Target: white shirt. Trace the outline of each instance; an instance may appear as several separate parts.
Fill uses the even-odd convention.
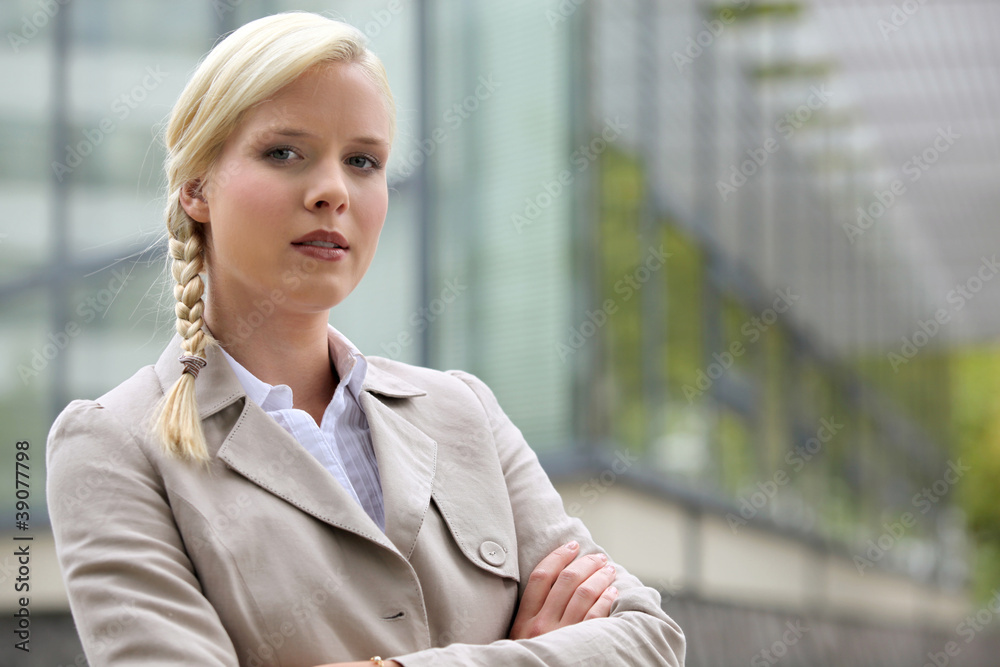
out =
[[[340,377],[340,381],[319,425],[307,412],[294,408],[292,390],[287,384],[272,386],[258,379],[227,353],[222,350],[250,400],[256,403],[321,463],[339,482],[381,529],[385,530],[383,497],[379,474],[368,422],[358,400],[367,371],[367,360],[351,342],[332,326],[328,325],[330,356]]]

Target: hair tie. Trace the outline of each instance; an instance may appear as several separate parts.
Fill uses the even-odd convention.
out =
[[[183,355],[178,358],[185,368],[182,373],[189,373],[196,379],[201,369],[207,365],[207,360],[200,357],[188,355]]]

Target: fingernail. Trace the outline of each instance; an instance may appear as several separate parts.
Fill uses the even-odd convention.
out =
[[[605,571],[609,573],[614,574],[616,573],[616,570],[614,566],[609,564],[604,569]]]
[[[610,594],[614,597],[617,597],[618,593],[618,589],[617,588],[612,586],[608,589]]]
[[[578,542],[574,540],[565,545],[567,549],[571,550],[572,551],[576,550],[579,546]]]
[[[600,553],[602,554],[598,554],[598,557],[601,562],[607,562],[608,558],[606,554]]]

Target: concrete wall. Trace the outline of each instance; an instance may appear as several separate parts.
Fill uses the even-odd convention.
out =
[[[972,609],[965,595],[932,589],[909,578],[873,568],[861,575],[848,557],[828,553],[792,538],[744,525],[734,532],[722,516],[692,512],[678,504],[619,483],[602,489],[600,495],[585,492],[587,479],[582,478],[556,483],[569,513],[582,518],[598,543],[619,563],[651,585],[674,595],[698,596],[707,600],[800,613],[822,613],[860,620],[896,624],[932,625],[943,630],[953,629]],[[56,559],[51,533],[40,533],[30,542],[14,542],[10,533],[0,537],[6,545],[30,543],[30,601],[32,613],[68,611],[68,602]],[[15,610],[18,594],[13,591],[19,565],[12,545],[0,562],[0,587],[7,591],[0,599],[0,610]]]
[[[861,574],[849,557],[833,553],[788,536],[746,525],[732,529],[722,515],[691,511],[680,504],[620,483],[603,487],[597,496],[585,478],[559,480],[556,486],[569,513],[582,519],[600,545],[618,562],[649,584],[676,595],[696,596],[706,600],[799,613],[813,613],[892,625],[917,625],[952,631],[972,609],[969,599],[962,593],[945,592],[884,569],[872,568]]]

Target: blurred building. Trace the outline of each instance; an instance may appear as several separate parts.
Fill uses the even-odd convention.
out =
[[[390,166],[390,211],[371,271],[330,320],[365,352],[443,369],[462,368],[483,377],[542,459],[567,503],[615,558],[664,594],[664,605],[690,636],[689,664],[921,664],[953,641],[974,604],[968,593],[973,557],[952,491],[965,471],[949,447],[951,396],[947,346],[996,334],[999,292],[988,226],[997,207],[998,80],[995,39],[1000,7],[990,3],[701,2],[697,0],[389,1],[182,0],[135,3],[122,0],[22,0],[0,6],[0,25],[9,42],[0,59],[7,94],[0,99],[0,201],[5,221],[0,238],[1,427],[4,442],[31,442],[35,637],[46,638],[13,664],[82,664],[45,521],[42,489],[45,434],[54,417],[72,397],[95,398],[156,358],[173,331],[169,291],[162,279],[162,148],[157,134],[192,69],[219,36],[256,17],[296,8],[327,13],[364,29],[387,67],[398,106],[399,133]],[[949,664],[987,664],[997,628],[985,627]],[[0,497],[14,526],[14,490]],[[15,474],[12,453],[0,461],[8,480]],[[0,577],[11,582],[13,557],[7,556]]]

